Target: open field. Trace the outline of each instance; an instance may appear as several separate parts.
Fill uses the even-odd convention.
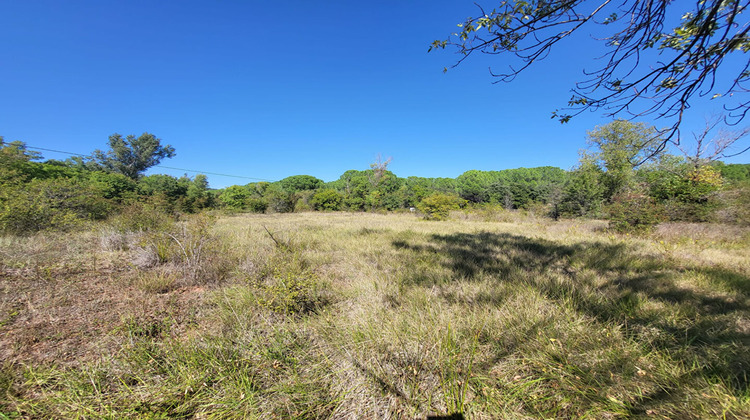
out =
[[[198,217],[153,232],[131,233],[107,226],[79,234],[0,238],[0,418],[413,418],[462,412],[468,418],[750,418],[750,230],[727,225],[666,224],[644,237],[611,234],[603,221],[553,221],[508,212],[458,213],[449,222],[426,222],[410,214],[316,213]]]

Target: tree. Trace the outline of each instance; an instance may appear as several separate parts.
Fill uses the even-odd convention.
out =
[[[223,190],[219,196],[219,200],[227,207],[236,210],[244,209],[246,205],[246,201],[249,197],[250,194],[247,189],[241,186],[233,185]]]
[[[600,180],[602,176],[601,168],[590,159],[584,156],[579,165],[572,173],[565,188],[561,202],[558,209],[559,213],[576,216],[589,216],[596,215],[599,211],[601,207],[604,188],[601,184]]]
[[[41,159],[41,153],[28,150],[25,143],[18,141],[6,143],[1,135],[0,137],[0,185],[9,182],[17,183],[22,182],[28,182],[33,178],[36,167],[31,161]]]
[[[694,143],[690,148],[685,145],[679,146],[680,150],[693,167],[695,171],[699,171],[700,167],[708,164],[722,158],[726,158],[736,156],[750,150],[750,146],[738,152],[731,149],[740,140],[750,134],[750,126],[740,130],[729,130],[724,128],[716,129],[722,121],[722,117],[715,116],[706,120],[705,126],[702,132],[693,132]],[[716,133],[710,138],[711,133]]]
[[[377,160],[373,163],[369,165],[372,170],[370,173],[370,180],[373,186],[373,188],[377,188],[381,181],[383,177],[388,171],[387,168],[393,158],[389,157],[383,160],[381,155],[379,154],[376,159]]]
[[[750,81],[750,62],[736,55],[750,51],[750,13],[744,13],[750,4],[749,0],[710,0],[691,2],[692,10],[687,8],[686,3],[666,0],[628,0],[615,2],[611,0],[506,0],[490,12],[480,8],[480,16],[467,18],[460,26],[460,31],[447,39],[433,41],[430,50],[454,46],[461,57],[453,68],[475,53],[498,54],[520,61],[520,66],[510,66],[507,72],[491,73],[502,81],[510,81],[533,64],[545,58],[554,47],[574,33],[585,31],[597,35],[607,50],[599,68],[585,71],[586,78],[576,84],[565,112],[553,111],[553,117],[564,123],[585,110],[603,109],[608,116],[636,117],[651,114],[670,120],[673,125],[662,134],[661,150],[669,140],[679,145],[679,126],[695,95],[721,101],[729,112],[727,122],[736,123],[743,119],[750,108],[750,103],[739,94],[749,92],[743,84]],[[680,15],[680,23],[672,30],[664,31],[664,26]]]
[[[295,175],[283,179],[279,181],[279,184],[285,191],[293,193],[300,191],[313,190],[320,188],[324,185],[324,181],[309,175]]]
[[[189,184],[186,193],[186,202],[188,207],[193,211],[211,206],[211,196],[208,192],[208,180],[206,175],[202,174],[198,174]]]
[[[104,168],[109,171],[122,174],[134,179],[140,178],[145,170],[160,163],[163,158],[171,158],[175,156],[175,149],[169,145],[161,146],[161,140],[149,133],[145,133],[137,138],[133,135],[128,135],[124,140],[120,134],[114,134],[109,137],[110,150],[106,153],[100,150],[95,150],[92,157]]]
[[[143,177],[138,181],[137,189],[140,194],[150,196],[160,194],[171,200],[175,200],[180,197],[185,196],[188,188],[189,183],[183,182],[172,176],[161,174],[156,174],[144,177]]]
[[[607,190],[606,197],[610,198],[629,185],[632,179],[634,169],[650,159],[659,157],[661,140],[658,136],[658,131],[652,126],[642,123],[635,123],[623,120],[616,120],[587,133],[587,139],[589,143],[595,150],[591,157],[596,164],[605,169],[604,180]]]

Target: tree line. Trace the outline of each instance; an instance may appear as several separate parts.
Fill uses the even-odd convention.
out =
[[[314,211],[401,211],[416,207],[426,218],[445,219],[452,210],[479,207],[527,211],[557,219],[563,217],[588,217],[607,218],[616,230],[647,228],[662,221],[715,221],[750,224],[750,164],[730,164],[697,155],[676,156],[657,150],[659,143],[653,127],[620,119],[587,133],[589,148],[582,153],[578,165],[570,170],[547,166],[490,171],[470,170],[454,178],[399,177],[387,168],[389,162],[377,162],[367,170],[347,170],[335,181],[327,182],[310,175],[294,175],[275,182],[257,182],[212,190],[205,175],[175,177],[167,175],[143,175],[146,169],[175,154],[175,149],[148,133],[139,137],[114,135],[109,138],[110,151],[94,151],[90,157],[75,157],[65,161],[45,160],[21,142],[4,142],[0,136],[0,230],[7,233],[26,233],[49,229],[64,230],[127,211],[141,214],[145,210],[176,217],[180,214],[216,209],[232,212],[276,213]]]

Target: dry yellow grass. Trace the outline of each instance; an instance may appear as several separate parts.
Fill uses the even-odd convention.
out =
[[[426,222],[410,214],[313,213],[220,216],[210,232],[192,228],[179,232],[203,232],[206,238],[176,236],[151,251],[172,256],[150,268],[131,264],[139,249],[149,248],[148,237],[132,247],[99,245],[90,232],[70,242],[69,248],[53,252],[61,238],[2,239],[3,278],[0,282],[0,349],[8,360],[0,376],[7,403],[0,410],[24,417],[100,417],[409,418],[460,413],[468,418],[742,418],[750,415],[750,394],[747,376],[750,359],[750,238],[747,230],[707,225],[664,225],[650,236],[634,237],[609,233],[604,222],[572,220],[558,221],[510,212],[455,213],[449,222]],[[103,313],[97,328],[90,322],[57,332],[62,335],[36,334],[37,344],[23,341],[32,325],[51,325],[26,303],[43,306],[63,324],[98,309]],[[106,342],[106,346],[84,346],[78,359],[61,368],[27,350],[64,340]],[[186,243],[207,244],[198,270]],[[60,266],[66,281],[41,281],[37,278]]]

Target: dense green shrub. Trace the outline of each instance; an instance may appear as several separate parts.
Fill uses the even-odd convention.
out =
[[[334,190],[330,189],[327,189],[316,192],[311,199],[311,203],[316,210],[321,211],[335,211],[340,210],[343,199],[341,195]]]
[[[345,198],[343,202],[346,209],[350,211],[362,211],[365,206],[365,200],[363,197],[355,196],[350,196]]]
[[[186,192],[186,196],[182,198],[182,207],[184,211],[191,212],[195,212],[199,210],[212,207],[214,204],[213,200],[214,196],[209,193],[207,176],[199,173],[189,184]]]
[[[724,164],[720,162],[716,165],[718,170],[720,171],[722,177],[727,180],[733,182],[742,182],[746,183],[750,182],[750,164]]]
[[[266,191],[265,197],[268,203],[269,210],[276,213],[285,213],[293,211],[296,203],[294,198],[294,194],[288,192],[272,184]]]
[[[77,227],[86,221],[104,219],[111,210],[111,205],[98,193],[97,189],[89,184],[73,179],[61,178],[57,179],[33,179],[28,183],[21,186],[4,188],[0,196],[0,231],[17,234],[26,234],[44,230],[69,230]]]
[[[450,211],[459,209],[466,201],[457,196],[439,193],[437,193],[424,198],[418,205],[417,208],[424,214],[424,218],[428,220],[445,220],[448,218]]]
[[[268,203],[265,199],[261,198],[257,198],[251,197],[246,200],[247,208],[250,211],[254,213],[265,213],[268,207]]]
[[[190,183],[190,179],[185,177],[178,179],[168,175],[156,174],[141,178],[138,182],[137,188],[140,195],[156,195],[161,193],[168,198],[173,200],[186,195]]]
[[[664,205],[666,219],[675,221],[703,222],[712,220],[714,213],[721,206],[716,196],[723,185],[723,181],[718,170],[710,166],[691,167],[683,164],[668,171],[645,171],[642,177],[649,186],[649,194]]]
[[[578,217],[583,216],[593,216],[598,214],[601,208],[604,199],[605,187],[602,182],[602,170],[590,161],[583,161],[578,168],[574,170],[564,188],[560,202],[557,208],[559,213],[565,215]]]
[[[235,210],[240,210],[245,208],[248,199],[250,195],[249,191],[245,187],[234,185],[223,190],[219,198],[220,202],[226,207]]]
[[[136,189],[136,182],[124,175],[98,171],[88,173],[88,178],[89,182],[98,192],[103,198],[116,200],[120,200],[127,197],[131,197]]]

